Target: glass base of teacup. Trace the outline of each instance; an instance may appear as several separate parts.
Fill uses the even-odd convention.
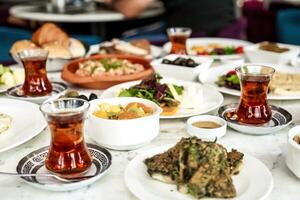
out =
[[[46,170],[50,173],[57,176],[62,177],[60,178],[71,179],[81,177],[87,175],[87,174],[89,171],[91,167],[89,167],[84,171],[72,173],[62,172],[63,173],[54,172],[48,169]]]

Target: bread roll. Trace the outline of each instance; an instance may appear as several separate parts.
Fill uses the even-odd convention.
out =
[[[54,42],[63,46],[66,48],[68,48],[69,44],[69,37],[64,31],[54,24],[52,23],[45,23],[44,25],[40,27],[37,31],[33,33],[32,37],[32,41],[38,45],[40,46],[44,45],[48,43],[52,43]]]
[[[84,56],[86,52],[85,49],[84,45],[78,40],[77,39],[71,38],[70,40],[70,44],[69,49],[73,59],[74,58],[75,58]]]
[[[49,53],[48,57],[51,58],[57,58],[70,59],[72,57],[71,53],[68,48],[67,48],[63,46],[58,43],[48,43],[43,45],[42,44],[42,48],[49,51]]]
[[[16,55],[19,52],[25,50],[34,49],[38,47],[32,42],[28,40],[19,40],[21,41],[16,41],[12,46],[10,50],[10,52],[12,55]]]

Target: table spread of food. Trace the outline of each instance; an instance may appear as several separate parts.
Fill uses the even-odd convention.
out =
[[[123,41],[116,39],[92,46],[88,49],[79,41],[71,37],[62,29],[51,23],[45,23],[33,35],[31,40],[20,40],[12,44],[10,53],[18,64],[11,66],[0,65],[0,185],[0,191],[7,190],[3,195],[4,199],[65,199],[98,199],[155,200],[232,199],[248,200],[257,199],[298,199],[300,182],[300,124],[299,104],[300,98],[300,67],[293,64],[296,59],[300,60],[298,46],[269,42],[255,44],[245,41],[222,38],[190,38],[191,29],[174,27],[167,30],[171,41],[159,48],[146,40]]]

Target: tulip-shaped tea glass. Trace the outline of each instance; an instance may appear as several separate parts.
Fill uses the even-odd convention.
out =
[[[167,31],[168,36],[171,43],[171,49],[170,53],[173,54],[187,54],[186,43],[187,40],[190,36],[192,32],[193,31],[189,28],[183,27],[171,27],[173,28],[168,28]]]
[[[42,104],[40,108],[44,115],[48,123],[51,133],[51,142],[45,164],[46,168],[51,172],[66,178],[81,175],[89,169],[92,163],[92,158],[88,149],[85,143],[83,130],[84,123],[89,106],[88,102],[84,100],[71,98],[60,99],[51,101],[47,101]]]
[[[269,122],[272,116],[272,113],[267,101],[268,87],[270,81],[274,72],[275,72],[274,68],[265,66],[255,65],[247,65],[249,66],[244,66],[236,68],[237,74],[240,80],[241,92],[240,102],[236,112],[238,121],[242,123],[251,124],[261,124]]]
[[[48,51],[41,49],[29,49],[31,50],[26,50],[22,51],[17,54],[18,58],[21,60],[24,67],[25,73],[25,80],[23,85],[22,90],[23,95],[28,96],[44,96],[50,94],[52,91],[52,86],[49,80],[48,79],[46,71],[46,64],[48,55]]]

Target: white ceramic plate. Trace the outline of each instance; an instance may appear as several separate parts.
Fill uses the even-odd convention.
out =
[[[148,157],[150,157],[156,154],[161,153],[171,147],[170,145],[162,147],[155,148],[142,153],[135,157],[128,165],[125,171],[125,182],[130,191],[137,197],[142,200],[164,200],[168,199],[177,200],[191,200],[195,199],[190,196],[178,192],[175,185],[163,183],[153,179],[148,175],[146,166],[143,161]],[[233,199],[246,200],[259,200],[266,199],[270,193],[273,187],[273,179],[272,175],[266,166],[260,161],[254,157],[246,154],[244,156],[243,165],[239,174],[233,177],[234,184],[237,191],[237,196]],[[216,199],[212,198],[206,198],[212,200],[220,200],[220,198]]]
[[[173,115],[171,116],[160,116],[161,119],[165,119],[184,118],[196,115],[204,114],[212,111],[216,109],[222,105],[224,99],[222,95],[217,90],[210,86],[202,85],[201,84],[189,81],[185,81],[167,78],[165,78],[160,82],[165,83],[170,83],[182,86],[186,86],[191,84],[195,84],[197,88],[198,87],[202,87],[203,91],[203,103],[201,103],[201,107],[198,109],[183,109],[179,107],[178,111]],[[131,81],[133,82],[129,82],[116,85],[110,88],[109,88],[102,93],[101,98],[109,98],[116,97],[121,90],[121,89],[125,89],[140,83],[140,81]]]
[[[154,58],[160,57],[163,53],[163,49],[157,46],[153,45],[150,46],[151,56]],[[99,52],[99,49],[101,45],[101,43],[99,44],[91,45],[89,50],[86,54],[86,56],[89,56],[98,52]]]
[[[46,122],[42,114],[39,109],[39,106],[33,103],[17,100],[2,98],[0,100],[0,112],[8,115],[12,118],[12,122],[8,130],[0,134],[0,153],[13,148],[29,140],[40,133],[46,126]]]
[[[221,92],[227,94],[235,96],[240,96],[240,91],[223,87],[219,87],[215,82],[216,82],[218,77],[225,74],[230,70],[234,70],[237,66],[233,65],[221,65],[223,66],[219,66],[211,68],[210,68],[199,75],[199,81],[204,84],[210,85],[212,86]],[[282,65],[266,64],[259,64],[269,66],[276,68],[274,69],[279,72],[294,73],[300,73],[300,68]],[[298,95],[275,95],[269,94],[267,99],[274,100],[295,100],[300,99],[300,94]],[[248,64],[243,64],[246,65]]]
[[[246,41],[234,39],[224,38],[214,38],[204,37],[202,38],[191,38],[187,40],[187,48],[188,54],[194,55],[196,53],[191,51],[191,47],[195,45],[206,45],[210,44],[215,43],[226,46],[245,46],[252,45],[253,43]],[[237,54],[233,55],[224,55],[208,56],[215,59],[219,59],[223,60],[230,59],[237,59],[243,57],[243,55]],[[168,42],[163,46],[163,50],[167,53],[169,53],[171,49],[171,44],[172,43]]]

